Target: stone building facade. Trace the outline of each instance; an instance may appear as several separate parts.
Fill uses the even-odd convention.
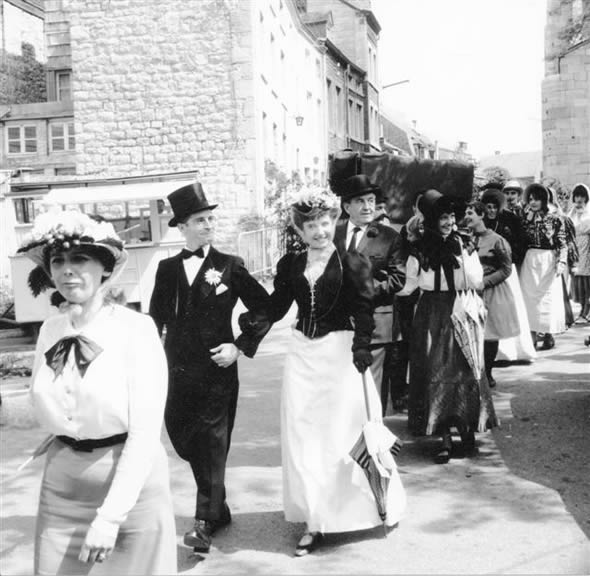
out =
[[[329,64],[332,68],[332,82],[335,87],[341,78],[344,95],[344,113],[341,118],[347,123],[346,135],[349,140],[347,147],[368,151],[379,151],[381,131],[379,96],[380,83],[378,75],[378,41],[381,28],[372,10],[370,0],[301,0],[301,11],[310,15],[327,13],[331,14],[331,25],[326,28],[325,37]]]
[[[543,177],[557,179],[569,189],[578,182],[590,183],[590,0],[548,0],[545,36],[545,77],[542,84]]]

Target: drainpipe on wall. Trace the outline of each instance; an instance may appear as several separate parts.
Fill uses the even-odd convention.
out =
[[[345,112],[345,131],[347,144],[347,148],[351,148],[350,122],[349,107],[349,73],[350,65],[348,62],[344,71],[345,76],[344,77],[344,89],[345,100],[344,104]]]

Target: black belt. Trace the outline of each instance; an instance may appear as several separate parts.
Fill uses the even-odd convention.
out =
[[[95,449],[116,445],[125,442],[128,436],[128,432],[119,434],[104,438],[98,439],[89,439],[77,440],[68,436],[58,435],[57,438],[62,442],[66,444],[76,451],[91,452]]]

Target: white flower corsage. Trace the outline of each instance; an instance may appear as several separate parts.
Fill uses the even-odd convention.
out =
[[[209,285],[217,286],[221,281],[222,276],[222,272],[219,271],[213,268],[211,268],[205,272],[205,280]]]

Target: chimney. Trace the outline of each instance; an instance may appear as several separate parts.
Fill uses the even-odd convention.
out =
[[[417,130],[417,120],[412,120],[413,129],[416,130]]]

